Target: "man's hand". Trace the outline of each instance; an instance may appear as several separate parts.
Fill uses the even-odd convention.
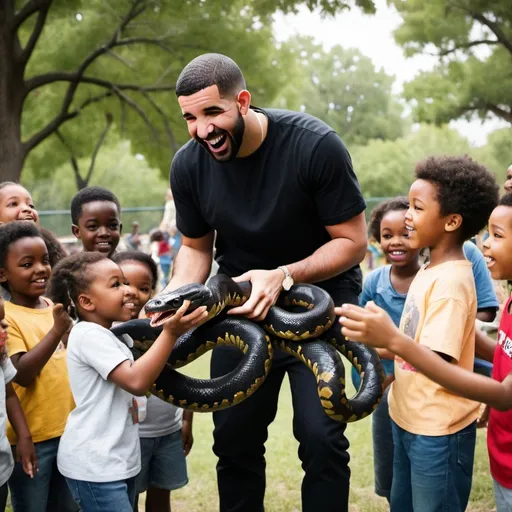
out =
[[[266,316],[270,307],[276,303],[278,297],[282,290],[282,284],[285,276],[283,271],[279,269],[273,270],[252,270],[232,279],[236,282],[251,281],[252,285],[251,295],[244,305],[228,310],[228,314],[233,315],[243,315],[255,321],[262,321]]]
[[[350,340],[361,342],[377,348],[390,349],[393,353],[392,342],[400,332],[386,312],[371,301],[369,301],[364,309],[358,306],[346,304],[341,307],[335,308],[336,315],[340,316],[339,322],[342,326],[342,334]]]

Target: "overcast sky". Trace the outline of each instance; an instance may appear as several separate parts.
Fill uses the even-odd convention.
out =
[[[396,76],[395,92],[401,92],[403,83],[412,79],[419,71],[431,69],[436,64],[436,57],[421,55],[406,59],[401,49],[394,41],[393,32],[400,24],[401,18],[394,8],[388,7],[385,0],[376,0],[377,10],[376,15],[365,15],[358,8],[343,12],[334,18],[323,18],[317,13],[312,13],[305,8],[301,10],[299,14],[286,16],[279,14],[275,16],[274,30],[277,40],[284,40],[295,34],[313,36],[316,40],[323,43],[326,49],[338,44],[344,47],[355,47],[372,59],[377,68],[383,68],[387,73]],[[486,122],[483,126],[480,121],[472,122],[458,121],[453,125],[475,145],[485,144],[486,137],[489,132],[501,126],[510,126],[497,122]]]

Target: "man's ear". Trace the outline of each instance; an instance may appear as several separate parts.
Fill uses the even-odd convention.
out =
[[[88,295],[84,294],[80,294],[78,298],[78,303],[82,309],[83,309],[88,312],[94,312],[96,308],[95,304],[93,303]]]
[[[7,280],[5,268],[0,268],[0,282],[6,282]]]
[[[237,102],[239,109],[241,115],[246,115],[248,112],[250,107],[251,101],[251,96],[250,92],[244,89],[245,90],[240,91],[237,96]]]
[[[449,215],[446,223],[445,224],[445,230],[448,232],[453,232],[460,228],[463,222],[463,217],[459,214],[452,214],[450,215]]]
[[[72,233],[77,239],[81,239],[79,227],[76,225],[72,224]]]

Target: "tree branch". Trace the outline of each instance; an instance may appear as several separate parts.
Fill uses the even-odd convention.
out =
[[[494,104],[488,103],[483,103],[481,104],[463,107],[459,110],[459,114],[462,115],[469,112],[484,111],[491,112],[498,117],[512,124],[512,108],[509,107],[508,110],[500,106]]]
[[[62,143],[68,150],[70,154],[70,159],[73,171],[75,175],[75,180],[78,190],[84,188],[83,184],[83,180],[80,173],[78,162],[74,154],[73,150],[68,142],[64,137],[58,128],[55,132],[57,136]]]
[[[497,40],[477,40],[466,43],[458,45],[451,49],[443,50],[436,54],[429,52],[427,53],[434,56],[443,57],[453,53],[459,50],[469,49],[469,48],[482,45],[493,45],[502,44]]]
[[[78,115],[80,111],[68,112],[69,108],[72,103],[77,88],[86,70],[97,58],[105,53],[113,47],[117,41],[120,35],[129,23],[143,12],[146,8],[144,4],[144,0],[134,0],[128,13],[121,21],[110,40],[107,44],[96,49],[87,57],[84,60],[77,70],[75,76],[75,80],[70,83],[63,101],[60,112],[42,129],[31,137],[28,141],[24,143],[24,150],[28,152],[44,140],[56,130],[66,121]],[[48,9],[50,4],[51,0],[46,0]]]
[[[500,43],[512,54],[512,40],[509,39],[497,23],[493,22],[487,18],[482,14],[471,11],[471,14],[473,18],[489,28],[495,35]]]
[[[107,112],[106,115],[106,125],[99,138],[94,149],[91,159],[91,162],[85,180],[85,186],[88,186],[90,180],[95,166],[96,159],[100,149],[103,144],[107,134],[111,127],[113,121],[113,117],[111,113]]]
[[[31,14],[38,12],[36,23],[27,43],[23,49],[20,60],[23,65],[26,65],[31,56],[43,30],[52,1],[53,0],[49,0],[36,2],[33,0],[24,6],[25,7],[30,6],[30,4],[36,4],[36,9],[32,10]],[[18,14],[19,14],[24,10],[22,9]],[[15,25],[16,23],[16,16],[15,18]]]
[[[102,87],[109,88],[115,87],[121,90],[128,90],[149,92],[170,91],[175,89],[175,84],[160,84],[149,86],[141,86],[134,84],[117,84],[101,78],[85,76],[77,72],[51,72],[43,75],[39,75],[25,81],[25,96],[33,90],[52,83],[61,82],[68,82],[72,84],[88,83]]]
[[[176,141],[172,132],[169,121],[168,117],[158,104],[153,100],[149,94],[144,92],[142,93],[147,100],[153,107],[160,116],[164,124],[165,129],[172,148],[175,153],[179,148],[179,147]]]
[[[22,24],[36,12],[40,10],[45,4],[51,4],[53,0],[30,0],[16,13],[13,19],[11,26],[11,30],[15,32]]]
[[[490,20],[484,16],[484,14],[475,11],[465,5],[460,4],[455,2],[451,2],[451,5],[466,12],[476,21],[486,26],[493,32],[496,37],[498,42],[501,44],[512,54],[512,42],[498,24]]]

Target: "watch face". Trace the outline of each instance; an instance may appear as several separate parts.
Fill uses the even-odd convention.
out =
[[[282,284],[284,290],[289,291],[291,287],[292,287],[294,283],[292,278],[290,276],[286,276]]]

